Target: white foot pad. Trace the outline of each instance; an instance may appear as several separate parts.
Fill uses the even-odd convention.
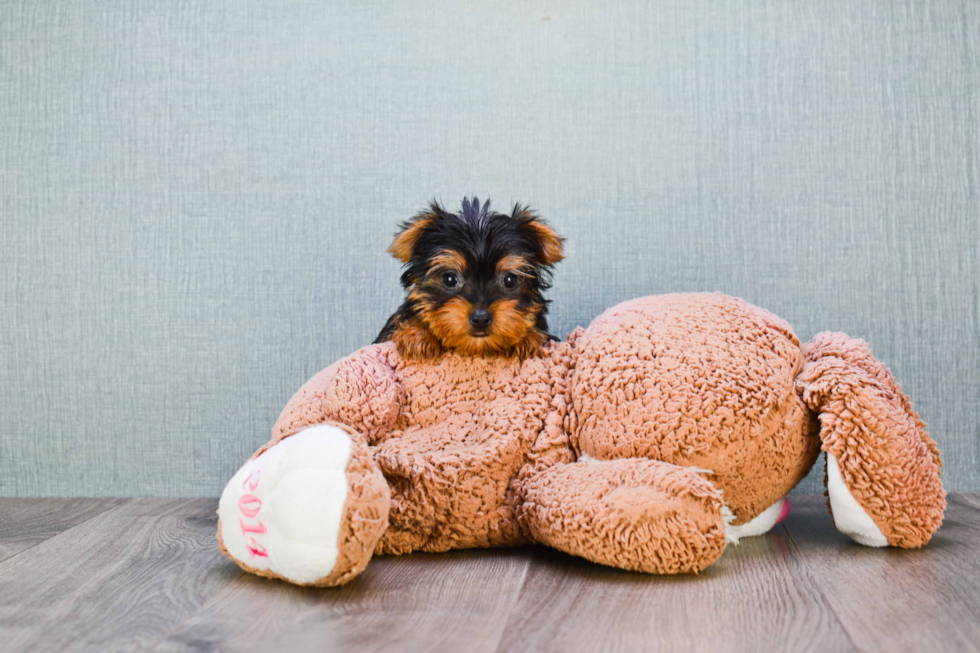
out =
[[[268,570],[295,583],[310,583],[329,575],[337,560],[339,530],[348,489],[346,469],[351,453],[351,439],[342,429],[328,425],[317,425],[284,439],[255,459],[248,462],[235,474],[222,493],[218,511],[222,526],[222,539],[227,550],[235,559],[257,570]]]
[[[778,500],[772,505],[747,523],[739,525],[733,525],[726,521],[726,530],[725,534],[727,543],[738,544],[739,539],[746,537],[751,537],[765,534],[784,519],[789,513],[789,500],[785,497]]]
[[[832,454],[826,453],[826,459],[828,479],[827,484],[829,497],[834,521],[837,529],[859,544],[871,547],[883,547],[888,546],[887,539],[872,519],[860,506],[847,487],[842,478],[837,460]]]

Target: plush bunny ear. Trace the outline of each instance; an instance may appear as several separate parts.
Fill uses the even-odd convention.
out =
[[[400,230],[387,250],[390,254],[403,263],[407,263],[411,260],[417,243],[426,230],[432,226],[438,217],[437,206],[433,205],[430,211],[423,211],[401,225]]]
[[[946,505],[946,496],[941,479],[941,457],[923,422],[889,370],[875,358],[865,341],[852,339],[843,333],[821,332],[802,347],[803,367],[795,381],[796,391],[807,406],[820,417],[822,448],[828,458],[828,489],[831,509],[838,529],[862,544],[874,546],[888,545],[905,548],[917,548],[926,544],[942,522]]]
[[[545,265],[552,266],[563,260],[564,256],[563,244],[564,240],[552,227],[538,217],[526,207],[515,205],[512,217],[518,221],[521,229],[525,230],[541,245],[542,260]]]

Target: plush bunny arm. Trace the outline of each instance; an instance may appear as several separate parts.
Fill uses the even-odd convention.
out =
[[[405,393],[388,361],[386,346],[369,346],[326,368],[303,385],[287,404],[273,428],[271,441],[261,447],[229,481],[219,502],[218,537],[222,551],[249,572],[305,585],[330,586],[346,583],[365,568],[376,545],[388,527],[391,491],[368,446],[389,430],[397,418]]]
[[[373,443],[393,426],[405,397],[404,390],[387,358],[388,347],[384,345],[372,345],[338,361],[314,376],[295,393],[281,413],[272,431],[272,443],[313,424],[325,422],[336,422],[350,427],[365,437],[369,443]]]

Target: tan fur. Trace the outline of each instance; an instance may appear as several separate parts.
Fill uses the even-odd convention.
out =
[[[514,356],[525,357],[536,351],[548,338],[534,329],[536,315],[517,310],[517,299],[500,300],[487,307],[493,319],[486,337],[472,336],[469,315],[473,306],[463,298],[455,297],[438,307],[423,304],[420,312],[423,321],[444,350],[450,350],[464,356]]]
[[[403,321],[396,328],[389,339],[396,344],[401,355],[415,360],[436,358],[449,350],[465,356],[513,356],[524,358],[537,352],[548,340],[547,334],[542,333],[535,328],[537,313],[520,311],[517,307],[518,301],[511,299],[496,301],[487,308],[493,319],[486,337],[476,337],[472,335],[469,320],[472,305],[461,297],[453,298],[438,307],[426,296],[422,288],[414,286],[407,297],[417,306],[420,318]],[[439,283],[434,280],[426,283]]]
[[[449,250],[445,250],[430,260],[430,273],[438,272],[440,268],[444,270],[454,270],[461,273],[465,272],[467,268],[467,264],[465,258],[458,252]]]
[[[564,250],[563,243],[564,241],[550,225],[538,218],[531,212],[525,209],[516,214],[515,217],[529,220],[525,227],[531,230],[542,245],[543,249],[543,259],[546,264],[552,266],[564,259]]]
[[[407,358],[416,360],[425,359],[434,359],[443,354],[444,350],[438,339],[418,320],[409,320],[399,324],[391,335],[390,340],[396,344],[400,353]]]
[[[397,235],[389,247],[387,251],[397,259],[403,263],[407,263],[411,258],[416,244],[426,229],[432,226],[436,218],[434,214],[428,213],[424,213],[417,217],[412,221]]]
[[[522,256],[516,255],[508,255],[501,258],[497,263],[495,268],[498,273],[503,273],[507,272],[523,276],[528,275],[527,269],[528,263],[527,259]]]

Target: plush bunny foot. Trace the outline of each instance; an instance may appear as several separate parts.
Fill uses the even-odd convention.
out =
[[[364,569],[388,523],[390,491],[361,437],[343,426],[320,424],[286,437],[246,463],[227,484],[219,503],[218,536],[222,551],[248,572],[304,585],[331,586],[345,583]]]
[[[790,503],[788,497],[783,497],[750,521],[740,525],[726,524],[725,538],[728,543],[737,544],[740,538],[758,536],[767,533],[789,515],[790,509]]]

